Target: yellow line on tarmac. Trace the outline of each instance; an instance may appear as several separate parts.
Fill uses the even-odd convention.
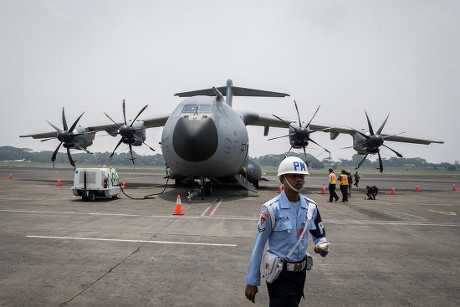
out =
[[[456,212],[449,212],[441,211],[429,210],[430,212],[442,214],[447,215],[457,215]]]

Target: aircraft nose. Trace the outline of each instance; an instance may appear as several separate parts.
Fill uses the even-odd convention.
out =
[[[216,151],[218,144],[218,136],[216,127],[212,119],[208,118],[203,118],[199,120],[191,120],[182,117],[178,121],[174,130],[173,137],[173,147],[176,153],[183,159],[190,162],[199,162],[204,161],[211,157]]]

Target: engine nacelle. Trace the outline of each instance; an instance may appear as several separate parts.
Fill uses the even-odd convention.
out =
[[[297,122],[293,122],[289,127],[289,141],[292,147],[298,149],[308,146],[308,143],[310,132],[309,128],[307,128],[305,123],[302,127]]]

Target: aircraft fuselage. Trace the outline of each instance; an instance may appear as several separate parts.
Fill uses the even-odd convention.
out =
[[[248,157],[248,134],[244,122],[235,110],[223,101],[211,96],[195,96],[183,100],[175,109],[166,122],[162,134],[161,141],[162,153],[166,163],[170,169],[171,177],[209,177],[220,178],[229,177],[241,170]]]

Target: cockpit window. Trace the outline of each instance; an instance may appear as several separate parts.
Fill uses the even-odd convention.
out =
[[[210,105],[198,105],[198,113],[211,113],[212,111],[212,106]]]
[[[184,105],[183,110],[182,108],[182,113],[196,113],[197,107],[197,105],[193,104],[189,104],[191,105]]]
[[[200,105],[190,104],[188,105],[184,105],[183,110],[182,108],[182,113],[192,113],[196,114],[201,113],[212,113],[212,105],[202,104]]]

